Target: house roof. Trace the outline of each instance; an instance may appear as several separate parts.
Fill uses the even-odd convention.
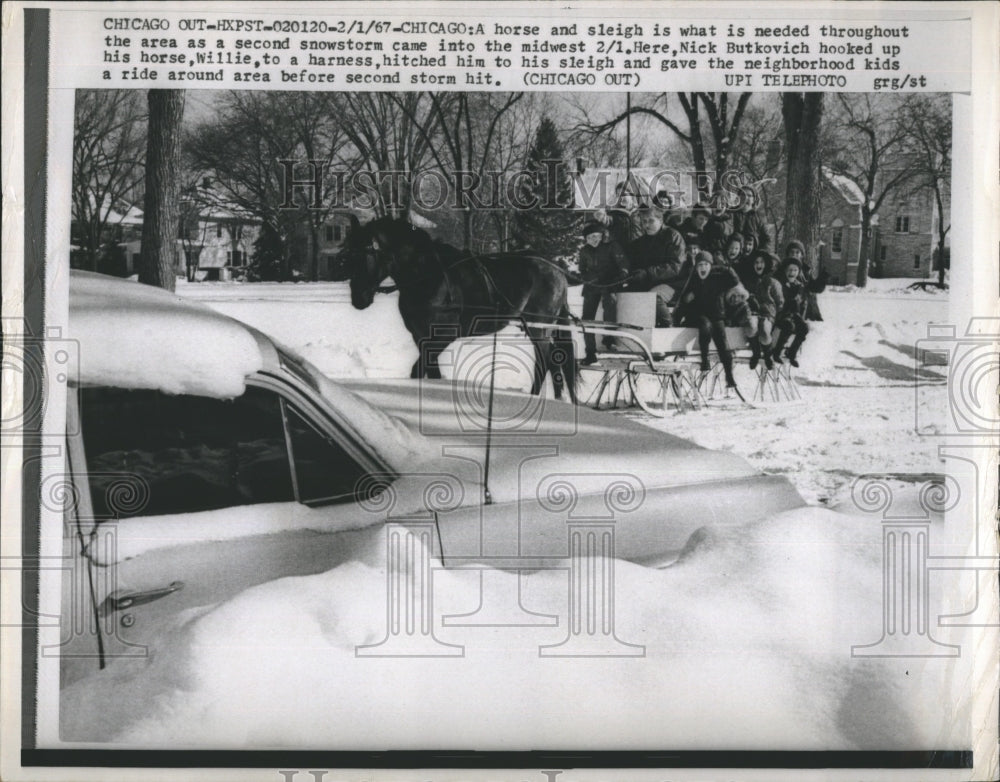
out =
[[[834,173],[832,170],[824,166],[822,172],[827,182],[842,199],[849,204],[860,206],[864,201],[864,195],[858,186],[846,176]]]
[[[143,222],[143,212],[133,205],[121,199],[112,200],[106,194],[102,202],[101,212],[108,208],[107,223],[113,225],[124,225],[141,226]],[[96,200],[91,193],[89,198],[92,209],[96,204]]]

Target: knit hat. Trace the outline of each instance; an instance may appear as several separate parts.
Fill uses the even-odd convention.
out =
[[[726,243],[727,245],[735,241],[742,245],[744,241],[743,235],[737,232],[732,232],[727,238]]]
[[[584,225],[581,235],[584,237],[594,233],[599,233],[603,234],[605,230],[605,226],[601,223],[597,221],[590,221]]]
[[[803,243],[799,240],[793,239],[786,244],[785,253],[786,257],[789,255],[792,249],[798,249],[804,257],[805,253],[805,247]]]
[[[696,255],[694,264],[696,266],[702,263],[707,263],[710,265],[714,264],[714,260],[712,254],[706,251],[701,251]]]
[[[703,241],[701,232],[688,232],[684,235],[685,245],[692,245],[701,246]]]
[[[790,257],[785,259],[784,264],[784,268],[794,265],[801,269],[803,267],[803,263],[799,258]]]

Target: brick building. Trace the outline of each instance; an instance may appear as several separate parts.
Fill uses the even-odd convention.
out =
[[[863,195],[858,187],[848,178],[834,173],[823,167],[823,188],[820,201],[820,231],[819,264],[830,276],[830,284],[843,285],[855,281],[860,256],[861,238],[861,207]]]
[[[930,190],[924,189],[912,191],[904,186],[885,200],[881,207],[877,226],[873,226],[873,242],[871,272],[873,277],[906,277],[929,278],[937,268],[936,255],[939,216],[933,194]],[[898,171],[887,167],[882,174],[887,178],[895,175]]]

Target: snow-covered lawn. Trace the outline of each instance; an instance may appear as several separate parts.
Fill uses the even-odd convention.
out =
[[[815,326],[802,355],[802,402],[747,409],[732,403],[655,420],[633,411],[614,411],[713,448],[734,451],[764,471],[786,474],[813,507],[724,531],[705,524],[679,562],[661,571],[616,562],[613,596],[618,657],[545,656],[541,648],[567,639],[567,571],[524,573],[480,572],[433,570],[433,625],[439,642],[463,647],[459,657],[361,657],[355,649],[386,638],[386,562],[346,564],[321,575],[268,582],[163,629],[164,647],[139,675],[111,667],[66,689],[62,701],[64,728],[82,739],[155,747],[574,749],[958,749],[970,745],[968,658],[853,658],[851,646],[875,643],[883,633],[882,529],[878,515],[836,513],[822,506],[844,506],[859,474],[941,473],[936,440],[917,433],[944,429],[947,399],[943,367],[920,370],[927,385],[914,389],[914,347],[931,322],[948,322],[947,295],[902,292],[900,281],[875,281],[869,292],[830,291],[820,299],[827,320]],[[388,295],[364,313],[351,309],[344,285],[218,285],[181,285],[181,292],[270,332],[334,376],[407,375],[416,352]],[[558,626],[454,626],[441,617],[474,612],[487,588],[519,596],[526,611],[559,617]],[[931,617],[967,609],[952,603],[956,590],[942,578],[930,581]],[[937,641],[960,643],[961,630],[934,626]],[[945,523],[936,516],[930,534],[942,534]],[[900,475],[891,485],[910,488],[913,481]]]

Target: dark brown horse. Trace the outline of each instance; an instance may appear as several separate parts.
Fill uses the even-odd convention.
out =
[[[383,282],[390,276],[399,292],[399,311],[420,353],[412,368],[411,377],[441,378],[437,357],[456,338],[495,333],[512,321],[522,321],[536,352],[531,393],[540,393],[546,373],[551,372],[556,398],[561,398],[563,386],[567,386],[571,401],[576,401],[575,349],[571,332],[555,326],[570,324],[571,317],[567,302],[567,278],[560,268],[551,261],[529,253],[505,253],[481,256],[471,255],[434,239],[408,222],[387,217],[374,220],[363,226],[354,218],[342,252],[349,272],[353,306],[361,310],[371,305]],[[553,324],[551,328],[530,324]]]

